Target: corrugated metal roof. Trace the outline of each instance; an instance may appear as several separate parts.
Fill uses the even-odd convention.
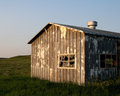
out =
[[[120,38],[120,33],[116,32],[107,31],[103,30],[93,29],[82,27],[69,25],[61,24],[57,24],[59,25],[68,27],[73,29],[82,30],[84,33],[90,35],[88,34],[92,35],[105,36],[115,38]]]
[[[108,31],[103,30],[93,29],[82,27],[70,25],[63,24],[55,23],[48,23],[44,28],[31,39],[28,43],[29,44],[31,44],[39,35],[43,33],[45,29],[46,29],[51,25],[53,24],[59,26],[63,26],[69,28],[75,29],[78,30],[82,30],[85,34],[99,36],[103,36],[113,38],[120,39],[120,33]]]

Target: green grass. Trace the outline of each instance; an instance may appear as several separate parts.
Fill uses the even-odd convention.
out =
[[[41,80],[34,78],[31,79],[30,77],[9,77],[5,78],[0,78],[0,96],[120,96],[120,78],[119,81],[115,81],[111,83],[107,81],[108,84],[102,83],[98,83],[101,85],[95,84],[90,84],[85,87],[86,86],[79,86],[74,84],[60,83],[55,83],[44,80]]]
[[[90,83],[85,86],[79,86],[75,84],[69,83],[56,83],[50,82],[46,80],[40,80],[36,78],[30,78],[30,56],[16,56],[18,57],[14,57],[5,59],[0,59],[0,96],[120,96],[120,78],[119,78],[115,80],[106,81],[102,82],[98,82]]]
[[[2,77],[11,76],[30,76],[30,56],[18,56],[14,57],[5,59],[0,59],[0,77],[1,77],[4,76]]]

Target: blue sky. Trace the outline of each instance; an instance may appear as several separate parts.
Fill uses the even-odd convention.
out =
[[[0,57],[10,57],[19,55],[23,55],[30,54],[30,47],[27,43],[37,32],[49,22],[51,22],[67,24],[85,27],[87,27],[87,21],[91,21],[94,20],[98,21],[98,29],[120,32],[120,0],[0,0]]]

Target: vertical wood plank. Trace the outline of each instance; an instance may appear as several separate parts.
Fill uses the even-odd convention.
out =
[[[77,36],[77,32],[74,32],[74,37],[72,38],[74,38],[73,42],[74,40],[74,45],[73,46],[75,47],[73,47],[75,56],[76,56],[75,58],[78,59],[76,58],[77,56],[75,55],[77,54],[76,47],[77,49],[76,44],[77,38],[76,34]],[[75,84],[77,79],[76,76],[76,70],[78,69],[74,69],[74,77],[73,81]],[[76,61],[75,60],[75,62],[76,62]]]
[[[45,28],[46,36],[46,80],[48,80],[48,65],[49,67],[48,62],[48,32]]]
[[[34,46],[35,48],[34,42],[32,43],[33,45],[33,51],[32,55],[33,61],[32,59],[33,64],[32,62],[33,70],[33,78],[34,76],[34,59],[35,61],[34,57],[34,53],[35,55],[34,50]]]
[[[38,65],[37,66],[37,71],[38,77],[39,79],[39,36],[37,39],[37,61]]]
[[[71,47],[72,49],[72,53],[74,53],[74,32],[75,31],[71,30],[72,38],[72,42],[70,43],[72,43]],[[75,79],[74,75],[74,71],[76,70],[72,69],[71,70],[71,81],[74,82],[74,77]]]
[[[41,59],[41,36],[40,36],[39,40],[40,50],[39,48],[40,53],[39,56],[40,54],[40,59],[39,63],[40,63],[39,67],[40,71],[40,80],[42,78],[41,69],[42,64]]]
[[[52,28],[50,26],[50,81],[52,81]]]
[[[71,53],[70,52],[70,31],[71,30],[67,29],[67,34],[66,32],[67,36],[67,54]],[[67,70],[67,74],[66,72],[67,76],[67,80],[69,83],[70,79],[70,72],[68,68]]]
[[[41,34],[41,43],[40,41],[41,47],[41,79],[43,79],[43,57],[42,59],[43,55],[43,53],[42,55],[43,51],[43,43],[42,45],[43,41],[42,38],[43,38]]]
[[[43,42],[44,40],[43,44],[44,42],[44,79],[46,80],[47,79],[46,74],[46,70],[47,64],[46,59],[47,61],[46,56],[46,47],[47,49],[46,42],[46,35],[47,37],[46,32],[45,30],[44,35]]]
[[[85,82],[85,36],[83,32],[81,35],[81,83],[84,84]]]
[[[50,30],[48,28],[48,80],[50,80],[50,53],[49,55],[50,49]]]
[[[70,32],[70,38],[69,36],[70,40],[70,53],[71,53],[75,52],[73,50],[73,43],[74,45],[73,40],[73,33],[71,29]],[[73,69],[69,69],[70,78],[70,82],[72,82],[74,77],[73,76]]]
[[[77,32],[77,50],[76,59],[77,57],[76,61],[77,65],[76,63],[77,73],[77,82],[80,86],[80,82],[81,78],[80,80],[81,75],[80,71],[81,73],[81,68],[80,70],[81,66],[80,68],[81,64],[81,33]]]
[[[39,71],[39,65],[40,67],[39,59],[40,61],[39,54],[40,54],[39,47],[39,36],[38,39],[38,46],[37,44],[38,50],[38,56],[37,54],[38,60],[38,65],[39,63],[38,68],[38,79],[40,77],[39,74],[40,76]]]
[[[53,48],[54,44],[53,45],[54,40],[53,29],[53,24],[51,27],[51,61],[52,59],[51,63],[52,61],[51,70],[51,81],[54,81],[54,57],[53,59],[54,55],[54,46]]]
[[[54,32],[55,36],[54,46],[55,44],[54,48],[55,47],[54,53],[55,51],[55,64],[54,62],[55,68],[55,82],[57,82],[57,28],[58,27],[54,26],[54,30],[55,34]]]
[[[34,73],[36,78],[36,42],[33,44],[35,44],[34,47],[35,45],[34,50],[35,54],[34,55]]]
[[[47,81],[48,77],[47,79],[48,75],[48,66],[47,53],[48,50],[47,45],[47,31],[45,29],[45,35],[46,33],[45,38],[45,56],[46,62],[45,60],[46,67],[45,65],[46,71],[45,72],[46,76],[45,76]]]
[[[41,80],[41,37],[39,37],[39,77]]]
[[[53,63],[52,61],[53,66],[53,70],[52,81],[55,81],[55,26],[53,24],[52,29],[52,39],[53,37],[52,44],[52,50],[53,48],[52,52],[53,56],[52,54],[52,59]]]
[[[33,51],[33,59],[34,57],[33,62],[34,62],[33,65],[34,66],[33,70],[34,78],[35,76],[35,42],[33,42],[33,47],[34,45],[33,49],[34,53]]]
[[[63,50],[64,54],[67,54],[67,27],[66,30],[64,34],[65,34],[64,39],[63,37],[64,41],[64,46],[63,44],[64,48]],[[64,80],[62,81],[67,82],[67,69],[64,69],[63,76],[64,74],[63,79]]]
[[[31,77],[33,77],[33,67],[32,69],[33,61],[33,42],[31,45]]]
[[[36,39],[36,77],[38,77],[38,74],[37,70],[38,72],[37,67],[38,63],[37,65],[38,62],[37,61],[38,61],[37,56],[37,44],[38,40]]]
[[[35,73],[35,78],[36,76],[36,40],[35,43],[35,50],[34,48],[35,52],[35,58],[34,56],[35,60],[35,71],[34,69]]]
[[[60,40],[61,38],[60,42],[60,46],[61,50],[60,48],[60,54],[64,54],[64,38],[63,33],[65,33],[61,31],[63,31],[61,26],[60,29],[61,35]],[[63,77],[64,73],[64,69],[60,69],[60,74],[61,72],[60,77],[60,81],[63,82],[64,76]]]
[[[57,34],[58,38],[58,47],[57,54],[59,55],[60,54],[61,46],[61,34],[60,29],[57,25],[57,29],[58,35]],[[57,74],[58,78],[57,76],[57,81],[60,82],[60,75],[61,77],[60,73],[61,75],[60,71],[61,73],[60,69],[57,68]],[[59,63],[58,61],[57,65]],[[58,59],[59,59],[59,58],[58,57]]]
[[[45,79],[45,31],[43,35],[42,33],[43,36],[42,41],[43,41],[42,45],[43,49],[43,79]]]

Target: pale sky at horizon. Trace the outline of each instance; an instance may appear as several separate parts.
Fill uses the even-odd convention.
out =
[[[64,24],[74,25],[78,26],[87,27],[87,21],[91,21],[93,20],[98,21],[98,29],[106,30],[116,32],[120,32],[120,5],[120,0],[71,0],[0,0],[0,58],[3,57],[10,57],[20,55],[29,55],[31,50],[30,51],[30,47],[31,46],[26,43],[43,28],[48,22],[52,22]]]

